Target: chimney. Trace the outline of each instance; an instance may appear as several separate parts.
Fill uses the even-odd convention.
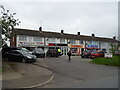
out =
[[[65,33],[64,32],[64,30],[61,30],[61,34]]]
[[[39,31],[42,31],[42,27],[39,27]]]
[[[116,40],[116,37],[114,35],[113,39]]]
[[[92,37],[95,37],[95,34],[93,32]]]
[[[80,32],[76,33],[79,35],[80,35]]]

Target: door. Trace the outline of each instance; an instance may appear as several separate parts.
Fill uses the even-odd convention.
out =
[[[61,52],[62,50],[63,55],[67,55],[67,47],[61,47]]]

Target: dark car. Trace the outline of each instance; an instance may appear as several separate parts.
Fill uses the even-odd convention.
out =
[[[2,48],[2,56],[4,59],[6,52],[8,52],[14,50],[20,50],[30,52],[28,53],[32,54],[30,51],[25,48],[19,47],[6,47]]]
[[[91,51],[90,58],[92,59],[100,57],[104,57],[105,52],[99,51],[93,51],[92,53]]]
[[[90,57],[90,53],[92,52],[89,51],[84,51],[81,53],[81,57],[84,58],[89,58]]]
[[[12,50],[21,50],[21,48],[17,47],[3,47],[2,50],[2,57],[5,58],[6,51],[7,52],[8,52]]]
[[[43,57],[44,58],[45,57],[45,53],[42,48],[35,48],[32,53],[32,54],[37,56],[39,59],[39,57]]]
[[[54,49],[49,49],[46,54],[46,57],[49,57],[47,56],[52,57],[58,57],[59,55],[59,54],[58,50]]]
[[[36,57],[35,55],[32,55],[25,51],[19,50],[12,50],[8,52],[6,52],[5,56],[5,60],[8,60],[6,61],[10,60],[15,61],[19,61],[23,63],[30,62],[35,62],[37,58]]]

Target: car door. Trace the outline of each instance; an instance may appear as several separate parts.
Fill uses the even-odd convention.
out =
[[[17,51],[13,51],[11,54],[12,59],[15,61],[20,61],[22,58],[22,54],[21,53]]]
[[[14,60],[16,59],[15,54],[15,52],[14,51],[10,51],[8,54],[8,58],[13,61]]]
[[[16,51],[15,54],[15,58],[16,56],[17,61],[21,61],[23,57],[23,56],[20,52]]]

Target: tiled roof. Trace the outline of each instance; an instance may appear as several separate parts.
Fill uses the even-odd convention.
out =
[[[96,37],[81,35],[79,35],[75,34],[77,35],[73,34],[65,34],[67,33],[62,34],[60,33],[54,32],[40,31],[42,32],[35,30],[21,29],[16,29],[15,31],[16,35],[23,35],[36,36],[46,37],[51,38],[49,37],[54,38],[62,38],[71,39],[82,40],[86,40],[93,41],[91,40],[96,41],[110,42],[116,42],[118,41],[112,38],[97,37]]]

